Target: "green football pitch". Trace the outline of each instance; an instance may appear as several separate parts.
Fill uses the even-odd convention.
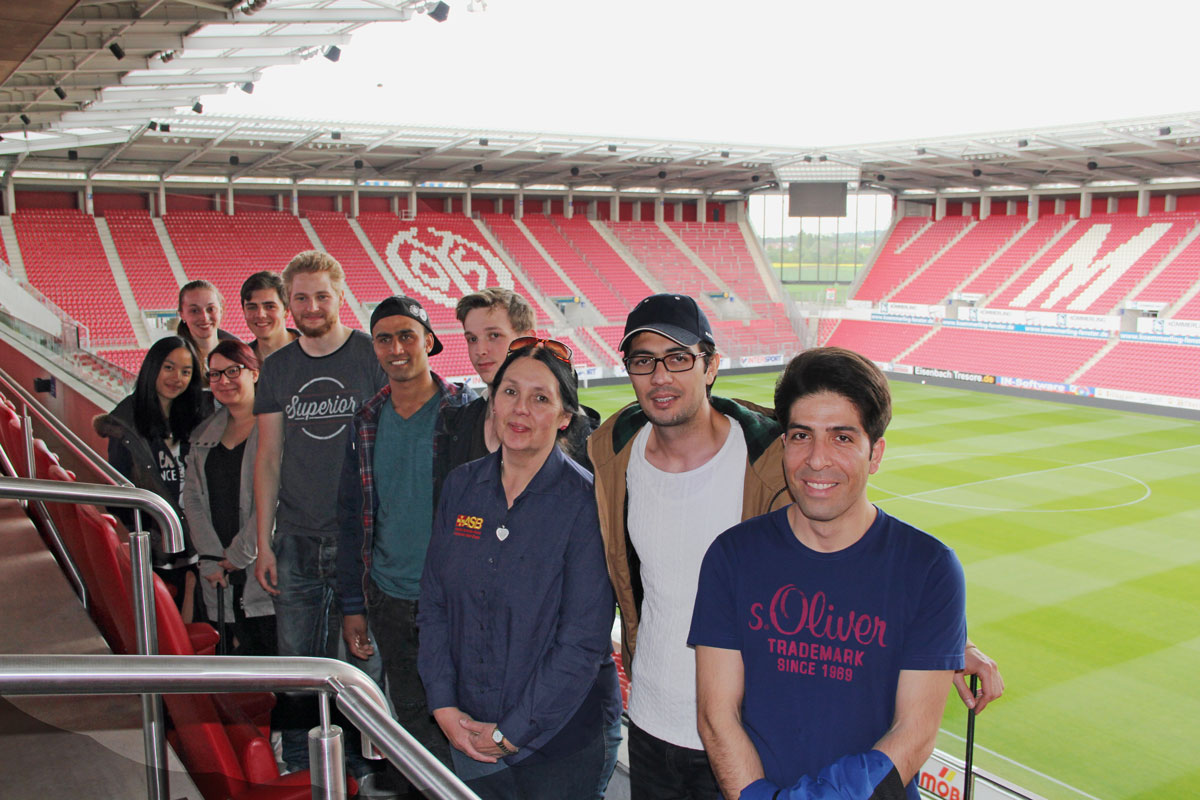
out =
[[[868,488],[871,500],[894,515],[931,532],[955,548],[967,574],[969,635],[1000,664],[1006,683],[1006,696],[979,716],[976,725],[975,765],[1048,798],[1200,798],[1200,422],[893,381],[894,415],[881,468]],[[771,405],[774,375],[722,376],[716,393]],[[937,747],[962,757],[967,713],[955,694],[948,700]],[[585,389],[581,399],[606,415],[633,399],[629,385]]]

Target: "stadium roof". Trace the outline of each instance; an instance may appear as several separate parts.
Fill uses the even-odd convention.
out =
[[[211,115],[189,110],[205,96],[251,88],[267,68],[336,54],[357,28],[375,21],[403,21],[435,10],[435,0],[7,0],[0,17],[0,168],[8,178],[62,177],[125,180],[195,180],[212,183],[346,184],[511,190],[516,188],[658,190],[695,193],[751,192],[804,180],[838,180],[900,192],[995,192],[1061,191],[1089,187],[1108,192],[1147,186],[1200,188],[1200,112],[1087,124],[848,146],[764,145],[467,128]]]

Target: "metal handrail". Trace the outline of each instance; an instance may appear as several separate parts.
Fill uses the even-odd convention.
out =
[[[376,757],[371,745],[383,752],[419,790],[447,800],[479,800],[478,796],[390,716],[382,691],[364,672],[344,662],[326,658],[210,656],[111,656],[57,655],[0,655],[0,695],[71,694],[128,694],[142,692],[181,694],[262,691],[311,691],[320,693],[322,704],[322,727],[309,734],[338,737],[337,727],[328,725],[328,697],[334,696],[340,709],[363,733],[363,756]],[[324,759],[312,759],[314,797],[337,797],[338,775],[323,774],[330,763]]]
[[[134,508],[136,514],[145,509],[158,523],[164,552],[174,553],[184,550],[183,526],[178,516],[166,500],[151,491],[131,487],[47,480],[32,478],[0,478],[0,497],[73,503],[97,503]],[[132,602],[138,651],[143,656],[157,654],[157,634],[149,535],[139,523],[130,534]],[[165,731],[161,697],[153,693],[142,693],[143,731],[150,796],[156,800],[164,800],[168,797]]]

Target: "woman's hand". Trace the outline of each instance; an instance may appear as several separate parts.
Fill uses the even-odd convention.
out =
[[[477,725],[470,716],[456,707],[442,707],[433,711],[434,718],[453,747],[475,760],[486,763],[494,763],[498,760],[497,756],[482,752],[477,748],[485,745],[499,754],[498,749],[489,737],[485,742],[480,741],[480,735],[466,725]]]
[[[226,572],[232,572],[238,569],[227,557],[220,560],[217,564]]]
[[[504,742],[507,752],[494,742],[493,737],[497,724],[474,721],[469,718],[460,720],[459,724],[471,733],[476,751],[495,758],[514,754],[519,749],[505,737]]]

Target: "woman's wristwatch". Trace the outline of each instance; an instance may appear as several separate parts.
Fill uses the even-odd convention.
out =
[[[504,744],[505,737],[498,727],[493,729],[492,739],[493,741],[505,755],[511,755],[516,752]]]

